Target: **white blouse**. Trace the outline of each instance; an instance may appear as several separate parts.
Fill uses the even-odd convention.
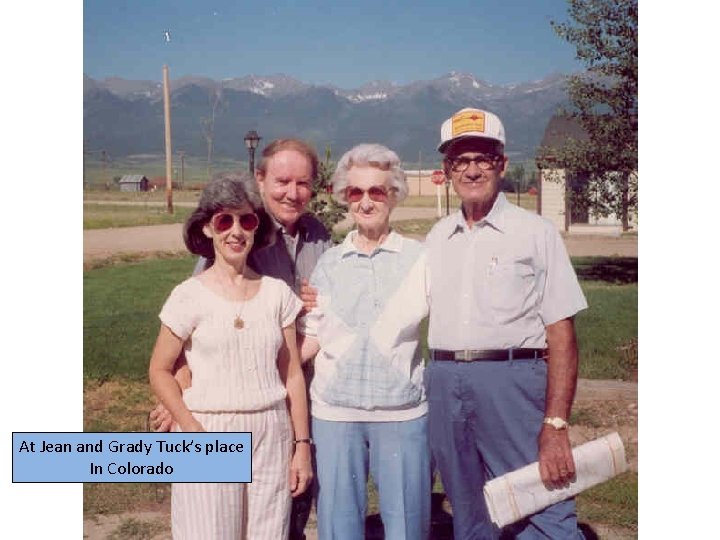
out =
[[[283,281],[263,275],[259,290],[253,298],[243,302],[226,299],[205,286],[197,277],[191,277],[175,287],[161,310],[160,319],[173,333],[185,341],[184,351],[192,376],[192,386],[184,391],[183,399],[190,411],[209,412],[255,411],[267,408],[285,399],[286,389],[280,378],[277,367],[278,352],[283,342],[282,328],[292,324],[303,304]],[[239,316],[245,325],[240,329],[235,327],[235,319]]]

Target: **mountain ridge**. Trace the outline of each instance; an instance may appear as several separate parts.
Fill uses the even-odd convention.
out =
[[[242,139],[248,130],[255,129],[266,141],[279,137],[296,136],[309,140],[320,150],[330,145],[335,156],[360,142],[376,141],[393,148],[407,161],[412,161],[421,153],[428,156],[435,155],[440,123],[463,106],[483,108],[497,113],[505,124],[508,138],[506,149],[509,155],[526,159],[533,157],[549,119],[561,107],[567,105],[566,75],[555,73],[538,80],[506,85],[491,84],[470,73],[452,71],[434,79],[401,84],[385,81],[370,81],[355,89],[343,89],[330,85],[309,84],[283,74],[261,76],[252,74],[219,80],[189,75],[170,81],[173,137],[173,147],[198,156],[207,155],[207,143],[202,127],[211,116],[213,102],[219,94],[220,100],[215,112],[214,152],[217,157],[245,158],[245,149]],[[84,136],[86,146],[105,149],[115,156],[162,151],[164,144],[162,84],[156,81],[123,79],[117,76],[96,81],[84,73],[83,95],[84,107]]]

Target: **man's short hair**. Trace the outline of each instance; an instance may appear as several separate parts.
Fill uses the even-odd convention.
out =
[[[285,150],[293,150],[305,156],[311,164],[312,177],[313,181],[317,178],[318,172],[319,161],[317,153],[313,147],[308,143],[300,139],[294,138],[286,138],[284,139],[277,139],[273,141],[263,149],[260,161],[256,168],[259,173],[263,176],[266,174],[269,161],[275,154]]]

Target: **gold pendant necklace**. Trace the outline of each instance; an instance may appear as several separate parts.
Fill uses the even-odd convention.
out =
[[[233,325],[237,330],[242,330],[247,325],[242,317],[243,310],[245,305],[247,285],[246,284],[246,279],[243,275],[242,283],[240,287],[240,298],[239,303],[240,305],[237,313],[234,318]],[[218,276],[218,279],[220,285],[225,291],[228,295],[229,298],[232,298],[231,290],[227,286]]]
[[[247,325],[242,317],[246,301],[247,278],[243,277],[242,284],[240,292],[240,303],[239,310],[236,315],[234,321],[233,326],[238,330],[242,330]]]

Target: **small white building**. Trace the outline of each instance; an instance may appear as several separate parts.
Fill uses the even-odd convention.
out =
[[[564,168],[541,167],[538,163],[540,170],[538,186],[538,213],[553,221],[559,230],[567,232],[578,232],[618,234],[623,231],[620,216],[612,215],[605,217],[592,216],[586,207],[572,204],[572,193],[576,186],[580,187],[586,180],[582,175]],[[552,163],[552,151],[564,148],[570,140],[584,141],[588,139],[588,135],[579,123],[573,118],[563,115],[555,115],[550,120],[547,126],[541,143],[542,161]],[[637,229],[637,215],[633,214],[629,217],[633,228]]]

